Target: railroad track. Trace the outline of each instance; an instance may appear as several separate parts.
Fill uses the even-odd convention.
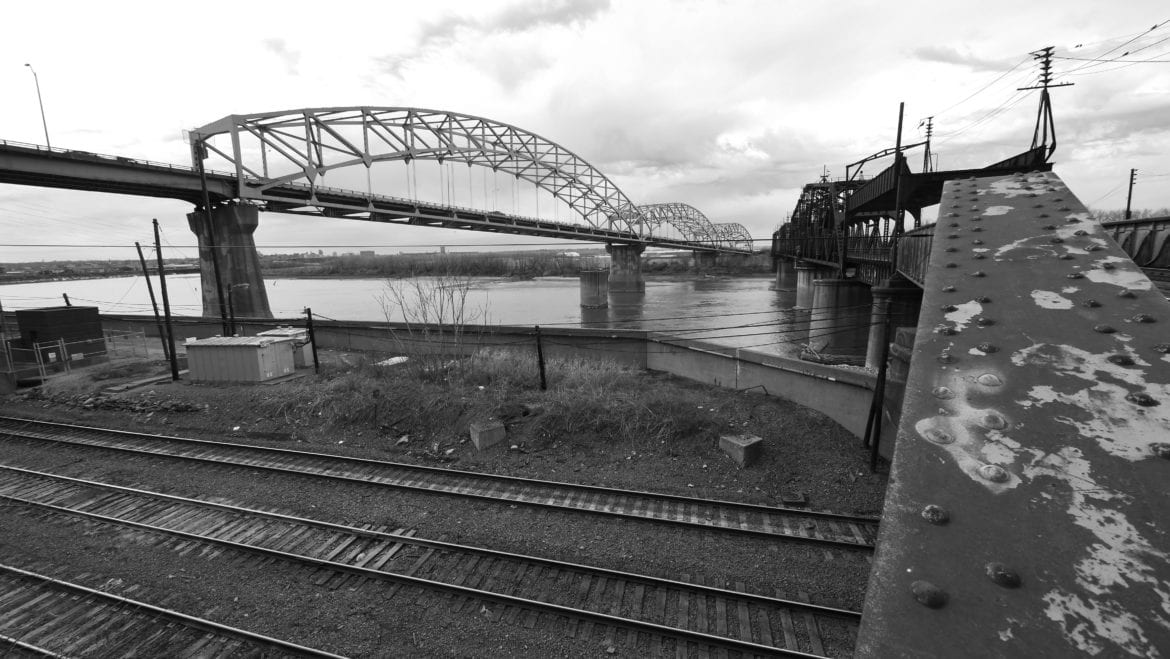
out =
[[[339,657],[333,654],[253,633],[7,565],[0,566],[0,657],[79,657],[83,656],[134,657],[197,657],[204,658],[242,656],[299,657]]]
[[[749,592],[741,584],[729,589],[414,537],[400,529],[392,532],[343,525],[0,465],[0,501],[51,515],[61,515],[168,536],[166,542],[186,553],[199,544],[201,553],[213,558],[228,550],[247,551],[266,561],[274,558],[299,563],[317,570],[316,583],[328,587],[357,586],[367,580],[390,581],[395,593],[402,588],[417,588],[451,600],[452,609],[530,627],[556,625],[575,638],[614,645],[623,629],[625,644],[688,656],[692,649],[702,656],[715,649],[734,650],[745,656],[824,656],[827,648],[835,654],[850,652],[861,614],[848,610]]]
[[[284,449],[261,447],[224,442],[138,433],[0,416],[0,437],[39,440],[246,467],[252,469],[299,474],[410,490],[650,521],[872,552],[877,533],[878,519],[819,511],[777,507],[471,472]]]

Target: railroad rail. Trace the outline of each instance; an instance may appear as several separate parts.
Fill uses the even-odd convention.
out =
[[[7,657],[76,657],[80,656],[197,657],[265,656],[337,658],[337,655],[254,633],[7,565],[0,565],[0,608],[5,612],[0,618],[0,655]]]
[[[778,507],[498,475],[207,440],[156,435],[0,416],[0,436],[55,442],[230,465],[410,490],[642,520],[855,550],[872,551],[879,520],[822,511]]]
[[[169,536],[182,543],[198,542],[216,546],[214,551],[235,549],[307,565],[318,570],[317,583],[336,587],[373,578],[461,597],[457,609],[478,609],[485,602],[504,605],[491,609],[492,619],[533,626],[541,616],[571,618],[569,629],[574,636],[599,634],[611,645],[617,627],[651,636],[651,645],[692,644],[701,653],[714,649],[797,657],[824,656],[826,645],[835,653],[851,651],[860,613],[804,602],[735,590],[414,537],[401,531],[390,533],[253,509],[0,465],[0,499],[11,504]]]

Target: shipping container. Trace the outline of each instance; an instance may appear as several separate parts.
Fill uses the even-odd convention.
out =
[[[291,374],[295,371],[294,356],[294,339],[282,337],[258,337],[214,337],[200,340],[188,339],[185,345],[188,359],[189,379],[196,382],[215,382],[236,383],[261,382]]]

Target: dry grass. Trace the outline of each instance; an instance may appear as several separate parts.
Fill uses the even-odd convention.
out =
[[[478,419],[497,418],[508,424],[511,443],[537,445],[571,436],[575,442],[623,444],[636,450],[666,444],[671,451],[711,441],[720,429],[703,410],[710,397],[707,391],[660,387],[659,378],[610,363],[580,360],[549,360],[546,364],[548,390],[541,391],[535,356],[502,351],[485,351],[463,360],[449,360],[443,370],[377,366],[375,358],[364,358],[357,366],[326,368],[320,381],[289,386],[283,396],[262,402],[262,412],[290,422],[351,429],[370,428],[387,436],[387,442],[403,434],[429,439],[443,440],[466,434],[469,424]]]

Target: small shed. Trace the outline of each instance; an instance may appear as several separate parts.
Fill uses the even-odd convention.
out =
[[[214,337],[200,340],[188,339],[185,345],[188,359],[189,379],[198,382],[262,382],[293,373],[295,369],[294,358],[294,340],[289,337]]]
[[[294,365],[297,369],[306,367],[311,362],[311,347],[307,329],[288,326],[281,326],[274,329],[259,332],[256,336],[267,337],[280,337],[292,339],[294,348]]]

